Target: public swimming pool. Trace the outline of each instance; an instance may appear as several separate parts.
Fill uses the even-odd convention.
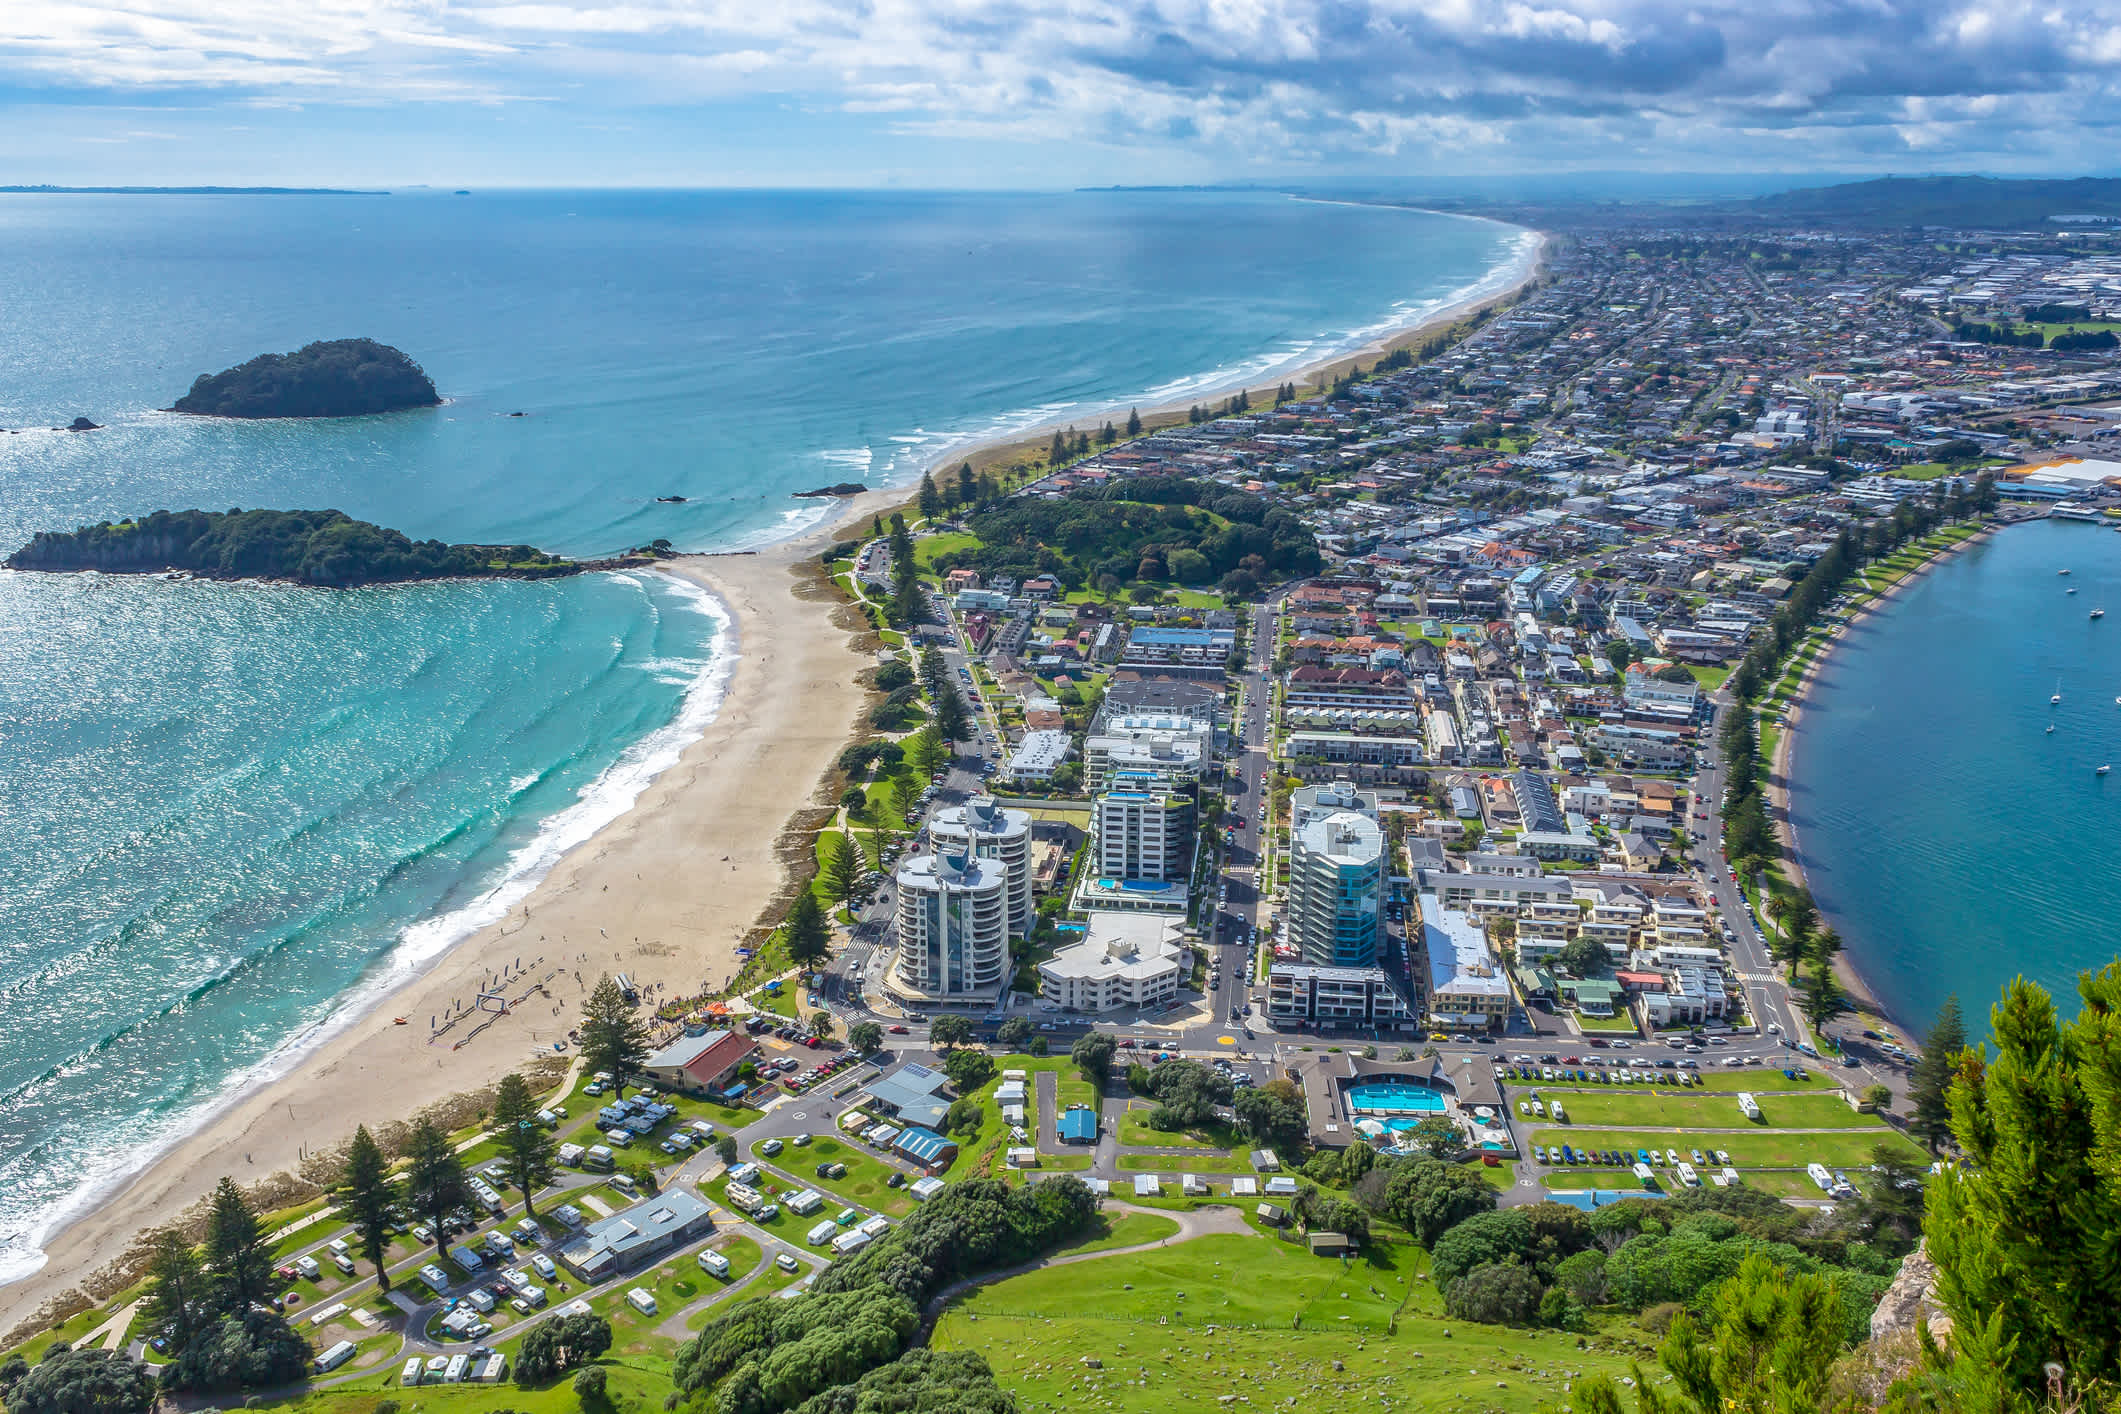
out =
[[[1350,1108],[1355,1114],[1365,1116],[1441,1112],[1446,1108],[1442,1095],[1427,1088],[1395,1083],[1372,1083],[1353,1087],[1348,1092]]]

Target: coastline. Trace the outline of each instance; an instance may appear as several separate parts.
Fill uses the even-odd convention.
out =
[[[857,728],[867,691],[855,678],[872,660],[856,646],[868,623],[818,608],[838,602],[798,575],[798,562],[911,500],[919,476],[835,501],[795,535],[751,548],[680,556],[657,567],[706,591],[727,613],[717,659],[733,655],[725,691],[706,728],[614,819],[564,853],[494,921],[404,967],[404,976],[348,992],[340,1009],[290,1048],[280,1072],[208,1109],[197,1126],[39,1238],[45,1265],[0,1287],[0,1331],[11,1328],[123,1258],[140,1232],[176,1217],[226,1173],[244,1184],[298,1169],[305,1156],[345,1141],[356,1124],[387,1125],[438,1101],[484,1087],[565,1037],[587,988],[601,972],[625,970],[645,992],[678,995],[719,988],[737,969],[735,950],[782,895],[789,875],[777,848]],[[1279,382],[1329,381],[1361,362],[1416,344],[1476,313],[1514,301],[1540,277],[1551,236],[1525,228],[1515,256],[1455,299],[1379,329],[1362,344],[1273,372],[1274,381],[1202,386],[1270,395]],[[428,1041],[416,1017],[449,1012],[503,974],[520,1006],[466,1039]],[[1063,419],[952,444],[925,471],[969,460],[984,468],[1046,440]],[[1198,391],[1144,411],[1151,429],[1184,421],[1187,406],[1213,394]],[[669,887],[688,874],[715,880],[711,893]],[[1124,414],[1118,405],[1077,412],[1074,423]],[[813,786],[792,800],[784,786],[798,780]],[[782,784],[769,794],[756,790],[760,779]]]
[[[1903,591],[1953,556],[1987,540],[2009,522],[1990,522],[1974,535],[1938,551],[1892,584],[1863,603],[1826,641],[1807,667],[1794,690],[1786,714],[1787,722],[1770,765],[1765,795],[1770,817],[1785,848],[1784,862],[1794,883],[1809,895],[1811,890],[1802,844],[1790,812],[1790,786],[1796,747],[1814,680],[1831,657],[1842,648],[1847,632],[1896,600]],[[1911,1038],[1919,1037],[1920,1029],[1891,1013],[1844,950],[1835,960],[1835,976],[1855,1008],[1870,1014]],[[1820,907],[1821,924],[1833,928],[1834,920]]]
[[[868,692],[855,679],[871,662],[856,644],[861,630],[807,597],[796,567],[843,527],[901,499],[893,493],[871,493],[840,504],[828,523],[762,551],[681,556],[663,567],[719,599],[731,619],[723,651],[735,654],[724,695],[710,723],[621,815],[559,860],[505,915],[434,957],[394,987],[361,994],[337,1029],[275,1079],[237,1096],[108,1195],[42,1240],[44,1266],[0,1289],[0,1330],[12,1327],[124,1255],[139,1232],[176,1216],[227,1174],[244,1184],[298,1168],[306,1153],[343,1142],[358,1123],[379,1127],[456,1094],[484,1087],[565,1037],[599,972],[625,970],[645,990],[679,995],[722,985],[737,969],[735,950],[786,885],[778,842],[792,812],[803,808],[853,730]],[[395,1026],[392,1016],[428,1017],[475,996],[487,978],[510,971],[519,957],[526,965],[511,998],[547,976],[546,989],[473,1038],[432,1042],[420,1025]],[[672,888],[671,880],[713,880],[711,889]]]

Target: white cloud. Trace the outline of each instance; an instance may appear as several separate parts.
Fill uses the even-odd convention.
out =
[[[1474,149],[1490,157],[1635,165],[1699,154],[1789,162],[1794,134],[1819,144],[1817,164],[1883,149],[2040,155],[2108,130],[2121,114],[2114,83],[2121,43],[2107,0],[1192,0],[428,0],[9,0],[0,30],[0,75],[16,84],[102,92],[115,99],[160,90],[228,95],[243,102],[504,101],[676,105],[764,93],[878,118],[908,132],[1196,149],[1251,160],[1433,160]]]

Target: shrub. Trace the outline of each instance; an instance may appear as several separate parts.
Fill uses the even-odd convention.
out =
[[[600,1403],[606,1398],[607,1374],[602,1366],[591,1365],[578,1370],[572,1382],[573,1390],[585,1405]]]
[[[1668,1331],[1673,1321],[1686,1308],[1678,1302],[1663,1302],[1647,1307],[1638,1318],[1638,1324],[1649,1334],[1661,1337]]]
[[[1542,1294],[1537,1278],[1526,1268],[1513,1263],[1484,1265],[1475,1268],[1448,1286],[1444,1294],[1447,1313],[1457,1318],[1491,1324],[1512,1325],[1530,1325],[1539,1308]]]

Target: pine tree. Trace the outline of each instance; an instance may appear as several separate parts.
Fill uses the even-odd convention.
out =
[[[821,878],[828,895],[841,904],[850,903],[858,889],[862,871],[862,857],[859,846],[850,832],[836,831],[824,835],[824,860],[821,871]]]
[[[1140,436],[1143,430],[1143,425],[1137,409],[1131,409],[1126,424],[1126,435],[1131,438]]]
[[[225,1313],[241,1315],[270,1297],[271,1261],[255,1212],[231,1178],[223,1176],[211,1197],[205,1246],[205,1268],[214,1278],[218,1289],[216,1306]]]
[[[1110,445],[1118,439],[1118,432],[1112,423],[1108,420],[1101,426],[1097,440],[1102,445]]]
[[[1934,1153],[1951,1137],[1951,1118],[1948,1096],[1957,1054],[1967,1043],[1956,993],[1947,996],[1924,1040],[1920,1057],[1911,1070],[1911,1104],[1910,1131]]]
[[[824,961],[829,953],[830,932],[826,919],[813,891],[806,889],[799,893],[784,925],[784,935],[789,958],[799,967],[810,968]]]
[[[1056,431],[1053,435],[1048,451],[1047,458],[1050,465],[1058,467],[1069,458],[1069,443],[1062,431]]]
[[[918,491],[918,505],[922,516],[931,521],[939,517],[943,508],[941,496],[929,472],[924,471]]]
[[[552,1181],[556,1171],[556,1143],[546,1125],[537,1118],[538,1104],[527,1082],[518,1074],[512,1073],[502,1078],[496,1093],[493,1132],[500,1145],[511,1180],[523,1193],[525,1217],[534,1216],[533,1203],[536,1190]]]
[[[185,1237],[174,1229],[164,1229],[155,1234],[149,1268],[152,1281],[141,1316],[150,1329],[160,1328],[168,1331],[168,1347],[173,1353],[183,1350],[210,1315],[209,1281],[196,1247]]]
[[[970,504],[976,499],[977,489],[973,468],[970,462],[966,461],[960,467],[957,474],[957,500],[962,504]]]
[[[1810,968],[1806,994],[1803,1006],[1805,1016],[1815,1033],[1836,1016],[1848,1009],[1847,999],[1830,965],[1821,965],[1815,962]]]
[[[364,1125],[358,1127],[348,1148],[346,1159],[333,1194],[333,1201],[351,1223],[363,1255],[375,1267],[379,1288],[388,1292],[390,1285],[386,1262],[397,1195],[387,1158]]]
[[[1089,434],[1085,432],[1080,432],[1075,434],[1073,454],[1079,457],[1088,455],[1090,449],[1090,441]]]
[[[409,1145],[405,1193],[408,1208],[429,1224],[437,1254],[444,1252],[449,1234],[448,1215],[471,1201],[472,1196],[460,1159],[447,1136],[424,1116],[416,1121]]]
[[[586,1070],[591,1073],[607,1072],[616,1077],[623,1077],[637,1068],[649,1052],[646,1029],[627,1002],[617,982],[608,975],[601,976],[585,1000],[580,1026],[578,1046]]]

